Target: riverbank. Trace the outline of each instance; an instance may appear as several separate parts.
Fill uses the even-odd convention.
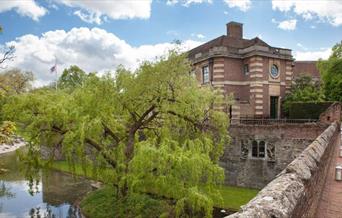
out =
[[[19,138],[15,138],[17,139],[14,139],[13,143],[5,144],[0,144],[0,155],[3,154],[7,153],[12,152],[26,145],[26,143],[21,139]]]
[[[219,191],[222,197],[222,202],[219,198],[214,201],[214,206],[219,208],[223,208],[227,210],[234,211],[239,210],[241,206],[247,203],[254,197],[255,197],[259,190],[255,189],[239,187],[235,186],[229,186],[224,185],[220,186],[217,186],[215,190]],[[51,168],[58,170],[71,173],[72,171],[67,162],[65,161],[57,161],[52,164]],[[99,178],[93,178],[90,172],[85,176],[82,166],[76,165],[73,173],[79,176],[83,176],[93,180],[97,180]],[[90,168],[86,171],[91,172]]]

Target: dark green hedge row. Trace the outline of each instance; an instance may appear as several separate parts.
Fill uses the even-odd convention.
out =
[[[319,119],[319,115],[327,109],[333,102],[305,102],[307,103],[301,102],[294,102],[290,104],[289,109],[289,119]]]

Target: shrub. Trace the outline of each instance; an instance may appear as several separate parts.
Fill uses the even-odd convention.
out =
[[[12,143],[14,132],[15,134],[16,128],[15,123],[14,123],[10,121],[4,121],[0,127],[0,142],[1,144],[6,143]]]

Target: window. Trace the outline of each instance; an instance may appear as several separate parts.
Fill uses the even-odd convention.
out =
[[[265,158],[266,150],[265,142],[263,141],[258,142],[254,140],[252,142],[252,157],[259,158]]]
[[[249,73],[249,65],[248,64],[244,64],[244,66],[243,70],[245,75],[248,75]]]
[[[259,144],[259,156],[260,158],[264,158],[265,156],[265,142],[264,141],[260,141]]]
[[[209,81],[209,66],[204,66],[202,69],[203,83],[208,83]]]
[[[252,157],[258,157],[258,142],[257,141],[253,141],[252,144]]]
[[[271,67],[270,74],[272,78],[277,78],[279,75],[279,70],[277,65],[273,64]]]

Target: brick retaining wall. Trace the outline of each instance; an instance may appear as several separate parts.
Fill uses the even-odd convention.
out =
[[[317,203],[320,198],[323,185],[328,171],[328,167],[331,160],[331,155],[340,136],[340,127],[338,122],[334,122],[320,135],[294,160],[272,181],[264,188],[260,191],[258,195],[247,204],[242,207],[240,211],[227,217],[227,218],[270,217],[268,218],[307,217],[314,217],[315,211],[317,207]]]
[[[245,187],[262,188],[271,181],[292,161],[302,153],[304,149],[318,137],[329,125],[325,124],[315,123],[292,124],[282,123],[284,124],[260,125],[233,125],[228,129],[232,140],[230,145],[225,146],[224,154],[220,160],[220,166],[225,169],[225,184]],[[266,145],[266,154],[264,158],[256,158],[252,157],[252,142],[255,141],[264,141]],[[273,151],[271,156],[269,151]]]

